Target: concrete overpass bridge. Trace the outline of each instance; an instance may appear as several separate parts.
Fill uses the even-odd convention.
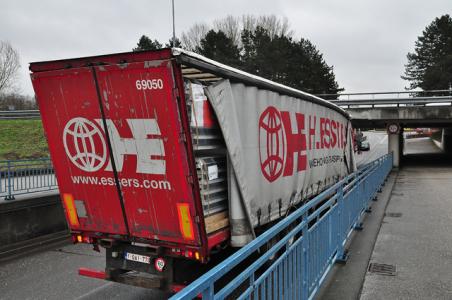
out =
[[[438,128],[442,128],[441,147],[444,151],[452,150],[452,90],[436,90],[434,91],[424,91],[422,96],[416,96],[419,92],[408,91],[398,92],[362,93],[356,93],[332,95],[320,95],[323,96],[339,96],[339,100],[332,100],[332,102],[346,109],[351,115],[353,124],[355,128],[386,128],[388,132],[388,151],[394,153],[394,166],[398,167],[400,163],[400,159],[403,153],[403,139],[404,128],[416,128],[421,127]]]

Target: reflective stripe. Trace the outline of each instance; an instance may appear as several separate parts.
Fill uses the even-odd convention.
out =
[[[63,193],[63,201],[65,205],[66,211],[70,225],[73,226],[79,227],[80,226],[76,210],[74,203],[74,199],[72,194],[67,193]]]
[[[194,238],[193,224],[192,224],[190,212],[188,203],[178,203],[177,205],[179,220],[180,230],[184,238],[189,240],[193,240]]]

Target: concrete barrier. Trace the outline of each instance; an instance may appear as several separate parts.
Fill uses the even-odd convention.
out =
[[[59,194],[52,194],[50,195],[45,195],[34,198],[10,201],[0,202],[0,250],[5,247],[9,247],[13,244],[36,238],[42,236],[67,230],[67,225]]]
[[[431,137],[433,142],[441,149],[445,152],[447,152],[451,153],[452,151],[452,128],[443,128],[442,130],[437,132],[433,133]]]

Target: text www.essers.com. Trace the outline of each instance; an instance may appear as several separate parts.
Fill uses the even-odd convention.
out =
[[[150,189],[171,190],[171,185],[169,181],[163,180],[154,180],[142,179],[142,180],[134,178],[119,178],[119,186],[124,187],[145,188]],[[111,186],[116,185],[114,177],[107,177],[85,176],[71,176],[71,179],[74,184],[87,184],[96,185]]]

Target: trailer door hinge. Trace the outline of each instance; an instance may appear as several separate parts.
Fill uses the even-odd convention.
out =
[[[188,183],[190,184],[194,184],[194,180],[192,175],[188,175],[187,178]]]
[[[200,223],[200,216],[198,215],[195,216],[195,221],[196,223]]]

